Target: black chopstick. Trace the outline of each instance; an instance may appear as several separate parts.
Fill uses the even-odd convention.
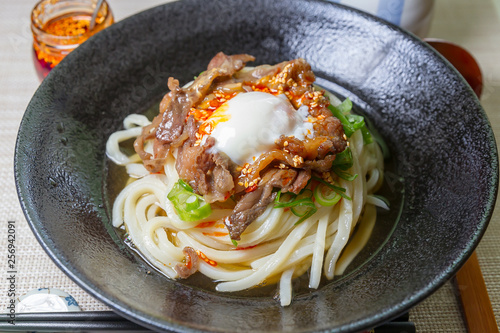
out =
[[[9,314],[0,314],[0,332],[8,331],[13,332],[25,332],[29,331],[44,332],[62,332],[75,331],[73,332],[84,331],[88,332],[95,331],[113,331],[118,332],[122,331],[129,332],[151,332],[151,330],[147,329],[124,318],[111,311],[85,311],[81,312],[68,312],[46,313],[20,313],[13,316]]]
[[[20,313],[13,316],[9,314],[0,314],[0,332],[30,332],[34,331],[39,332],[77,332],[81,331],[90,332],[102,331],[113,332],[144,333],[152,331],[128,320],[111,311],[84,311],[82,312],[39,313]],[[378,333],[412,333],[416,332],[414,324],[408,321],[409,319],[408,312],[390,322],[384,324],[377,327],[371,332]]]
[[[83,311],[81,312],[54,312],[46,313],[48,312],[36,313],[19,313],[15,314],[14,318],[16,322],[35,321],[105,321],[122,321],[125,319],[114,312],[110,311]],[[2,314],[1,313],[0,322],[8,321],[10,319],[10,315]]]

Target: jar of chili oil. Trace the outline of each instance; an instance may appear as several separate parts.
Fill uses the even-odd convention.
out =
[[[39,79],[43,80],[52,69],[68,54],[94,34],[113,24],[114,20],[112,12],[107,2],[104,0],[97,13],[94,29],[90,30],[90,21],[98,0],[42,0],[36,4],[31,14],[31,28],[33,35],[33,60]]]

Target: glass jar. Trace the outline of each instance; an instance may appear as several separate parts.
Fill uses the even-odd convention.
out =
[[[47,75],[64,57],[94,34],[113,24],[114,20],[112,12],[106,1],[103,2],[97,14],[95,26],[91,31],[89,28],[91,18],[98,1],[96,0],[42,0],[35,5],[31,15],[31,28],[33,35],[33,60],[39,79],[43,80]]]

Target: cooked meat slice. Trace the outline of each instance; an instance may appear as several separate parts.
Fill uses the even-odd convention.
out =
[[[315,160],[305,161],[304,163],[304,167],[315,171],[319,173],[329,172],[331,170],[333,162],[335,158],[335,155],[328,155],[322,160]]]
[[[297,176],[298,172],[293,169],[274,169],[270,169],[270,170],[266,172],[262,178],[262,184],[282,189],[284,192],[288,192],[290,187],[293,183]]]
[[[287,190],[292,193],[299,194],[300,191],[305,188],[311,178],[311,170],[309,169],[303,169],[299,171],[297,176],[294,181],[291,185]]]
[[[170,90],[170,102],[164,112],[162,112],[162,119],[156,130],[156,139],[160,142],[164,144],[172,142],[182,134],[184,127],[188,111],[190,110],[191,104],[186,91],[179,87],[179,81],[170,77],[168,81],[168,86]]]
[[[235,240],[239,240],[240,236],[250,223],[263,213],[269,204],[274,200],[276,193],[272,193],[272,187],[268,186],[260,186],[255,191],[247,193],[239,200],[230,216],[225,218],[224,222],[230,234],[231,239]]]
[[[188,140],[182,147],[178,149],[176,164],[176,169],[180,178],[187,182],[193,189],[197,193],[204,196],[205,201],[209,203],[217,201],[225,201],[234,187],[234,182],[233,177],[229,170],[229,159],[222,157],[218,152],[210,152],[210,148],[214,145],[215,141],[212,137],[208,137],[207,141],[202,146],[192,146]]]
[[[235,240],[239,240],[241,235],[248,225],[264,212],[267,207],[276,197],[276,192],[272,192],[274,188],[281,188],[284,192],[288,192],[293,185],[298,173],[292,169],[271,169],[265,173],[257,189],[243,195],[236,205],[231,215],[224,220],[224,222],[230,234],[231,239]]]
[[[207,67],[208,72],[213,69],[222,69],[226,71],[231,73],[231,75],[239,70],[244,67],[247,62],[255,61],[255,57],[247,54],[242,54],[230,56],[226,55],[222,52],[219,52],[210,62]]]
[[[210,178],[210,191],[205,195],[205,199],[207,202],[224,201],[229,197],[234,187],[234,180],[232,175],[229,169],[229,158],[224,158],[218,154],[213,154],[212,158],[215,164],[212,174]]]
[[[187,278],[198,271],[199,267],[199,259],[197,254],[195,250],[191,247],[187,246],[188,247],[184,247],[183,252],[185,256],[185,260],[186,260],[185,264],[177,264],[174,268],[178,274],[180,278]]]
[[[208,191],[208,186],[206,178],[207,172],[213,168],[214,164],[210,155],[205,151],[211,147],[210,142],[202,146],[191,146],[188,142],[178,149],[176,163],[176,169],[180,178],[187,182],[193,189],[197,193],[202,195]]]

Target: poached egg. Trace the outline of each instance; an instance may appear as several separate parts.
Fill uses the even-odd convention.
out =
[[[308,120],[309,113],[307,106],[302,106],[296,111],[284,94],[276,96],[269,93],[254,91],[250,92],[240,93],[216,109],[212,114],[200,127],[205,129],[206,133],[216,139],[214,149],[225,154],[234,162],[239,165],[252,162],[262,154],[276,147],[275,142],[282,135],[295,137],[302,140],[313,135],[313,125]]]

